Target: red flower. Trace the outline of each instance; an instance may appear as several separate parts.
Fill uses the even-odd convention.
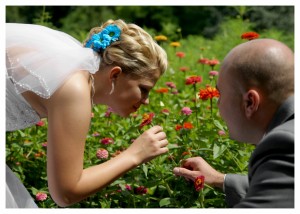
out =
[[[176,124],[175,129],[177,131],[181,130],[182,129],[182,125]]]
[[[254,32],[245,32],[247,33],[243,33],[241,36],[242,40],[243,39],[251,40],[259,38],[260,35],[258,33]]]
[[[143,116],[142,123],[141,121],[140,128],[141,128],[145,126],[146,125],[150,124],[152,122],[153,118],[155,115],[154,113],[144,113]]]
[[[165,108],[161,110],[161,113],[166,114],[164,115],[169,115],[170,113],[171,112],[167,109]]]
[[[205,177],[203,176],[199,176],[195,179],[194,183],[194,187],[196,191],[199,191],[204,188],[204,181]]]
[[[211,59],[213,60],[209,60],[207,64],[211,66],[216,66],[214,65],[220,64],[219,60],[215,59]]]
[[[109,144],[113,144],[114,142],[112,138],[104,137],[106,138],[101,139],[100,142],[105,145]]]
[[[211,99],[214,97],[218,97],[220,96],[219,91],[215,88],[208,86],[207,85],[206,89],[200,89],[199,95],[198,93],[200,99],[204,100]]]
[[[189,69],[189,67],[180,67],[179,70],[183,72],[190,70]]]
[[[187,78],[186,79],[185,85],[186,83],[186,85],[190,85],[198,83],[201,83],[202,81],[202,77],[200,76],[192,76]]]
[[[210,59],[204,58],[200,58],[198,61],[198,63],[203,64],[208,64],[209,60]]]
[[[186,122],[183,124],[183,128],[186,129],[192,129],[193,127],[192,123],[188,122]]]
[[[167,88],[162,88],[154,90],[158,93],[168,93],[169,89]]]
[[[184,58],[185,57],[185,53],[183,52],[176,52],[176,56],[180,58]]]
[[[37,124],[36,122],[36,126],[44,126],[45,125],[44,121],[40,120]]]
[[[134,189],[135,194],[137,194],[142,195],[147,193],[148,191],[148,189],[147,188],[143,186],[140,186]]]

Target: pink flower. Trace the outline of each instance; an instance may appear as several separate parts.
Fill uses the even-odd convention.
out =
[[[104,117],[105,116],[106,117],[110,117],[110,116],[113,111],[114,110],[110,107],[108,107],[106,112],[105,113]]]
[[[98,149],[98,150],[96,154],[97,158],[100,159],[107,159],[109,155],[107,150],[102,148]]]
[[[176,88],[176,87],[175,83],[171,82],[167,82],[165,83],[167,87],[168,86],[170,88]]]
[[[181,109],[181,113],[185,115],[189,115],[192,114],[192,110],[188,107],[184,107]]]
[[[95,132],[91,135],[94,137],[97,137],[101,135],[97,132]]]
[[[100,142],[105,145],[112,144],[114,143],[113,139],[111,138],[106,137],[102,139],[101,138]]]
[[[47,194],[46,193],[38,192],[36,195],[36,200],[39,201],[43,201],[47,199]]]
[[[219,74],[219,72],[217,71],[210,71],[209,74],[211,76],[218,76]]]
[[[128,191],[131,191],[132,189],[130,185],[126,184],[125,187]]]
[[[226,135],[225,131],[221,130],[219,130],[218,133],[218,135],[222,136]]]
[[[177,95],[179,93],[177,89],[174,90],[173,89],[171,93],[175,95]]]
[[[42,144],[43,147],[47,147],[47,142],[45,142],[43,143]]]

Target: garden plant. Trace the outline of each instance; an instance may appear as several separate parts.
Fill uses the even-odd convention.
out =
[[[171,37],[157,33],[152,35],[168,54],[169,65],[167,70],[150,93],[150,104],[143,107],[127,118],[122,118],[113,113],[113,110],[106,106],[94,106],[91,117],[91,127],[86,142],[84,165],[86,167],[101,163],[118,155],[132,143],[137,136],[153,125],[158,125],[162,126],[167,135],[169,152],[146,163],[129,172],[99,192],[83,201],[72,206],[74,208],[221,208],[226,207],[223,191],[204,185],[205,178],[201,177],[196,186],[183,178],[174,176],[172,169],[180,165],[182,160],[194,156],[201,156],[220,172],[247,174],[248,160],[254,147],[241,142],[235,142],[229,138],[228,131],[218,112],[217,103],[219,95],[216,86],[220,65],[227,52],[236,45],[249,40],[240,36],[244,33],[253,31],[251,23],[238,18],[226,20],[222,25],[220,31],[213,39],[207,39],[199,35],[193,35],[183,38]],[[22,130],[6,133],[6,162],[28,189],[39,207],[48,208],[58,208],[48,191],[46,168],[47,142],[47,119],[42,119],[36,126]],[[263,32],[257,32],[259,37],[266,38],[273,38],[289,44],[293,44],[292,36],[286,35],[274,29],[270,29]],[[78,40],[83,40],[82,36],[78,34]]]

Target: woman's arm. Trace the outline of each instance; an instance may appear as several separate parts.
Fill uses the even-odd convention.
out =
[[[159,155],[167,152],[167,142],[165,134],[160,126],[153,127],[145,132],[125,151],[116,157],[104,163],[83,170],[83,163],[85,142],[90,123],[91,111],[89,86],[86,80],[86,84],[73,84],[73,78],[80,78],[75,76],[58,90],[49,101],[48,106],[48,137],[47,158],[48,184],[51,195],[55,202],[60,206],[68,206],[78,202],[106,186],[134,167]]]

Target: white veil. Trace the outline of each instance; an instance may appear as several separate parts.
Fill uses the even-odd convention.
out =
[[[81,43],[69,35],[65,33],[42,26],[37,25],[8,23],[10,24],[6,24],[6,66],[7,76],[15,83],[17,94],[29,90],[44,98],[49,98],[55,91],[66,79],[69,75],[79,70],[85,70],[93,74],[98,71],[100,62],[100,56],[90,48],[84,48]]]

